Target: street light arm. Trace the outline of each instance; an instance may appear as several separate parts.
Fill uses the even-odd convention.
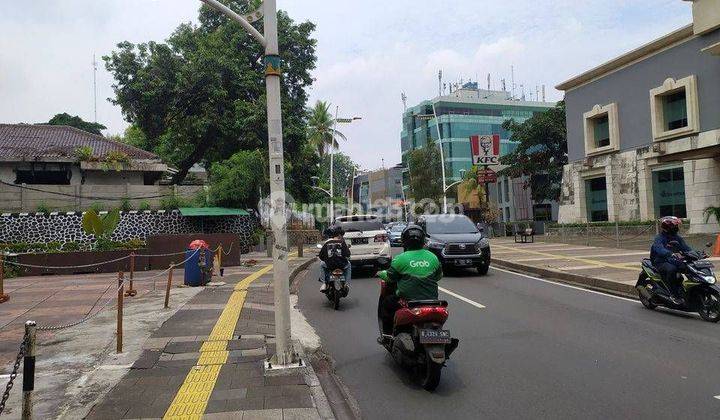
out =
[[[200,0],[205,3],[211,7],[223,13],[232,19],[236,21],[247,31],[264,47],[266,46],[267,42],[264,36],[244,18],[223,4],[216,0]]]
[[[315,186],[311,186],[311,188],[321,191],[325,193],[330,197],[332,198],[332,194],[330,193],[331,192],[320,187]]]
[[[451,188],[454,186],[459,184],[463,182],[465,180],[459,180],[449,185],[445,188],[445,192],[446,192]]]

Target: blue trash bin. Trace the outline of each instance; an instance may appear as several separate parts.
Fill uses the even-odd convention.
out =
[[[204,285],[210,281],[211,277],[214,253],[209,249],[204,249],[196,250],[187,248],[185,253],[185,257],[187,260],[184,266],[184,285],[196,287]],[[205,259],[207,268],[204,274],[199,264],[200,259],[200,255],[203,251],[205,254]]]

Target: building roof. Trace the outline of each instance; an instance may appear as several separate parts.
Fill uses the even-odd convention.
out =
[[[650,42],[596,67],[557,85],[555,89],[566,91],[606,75],[661,51],[679,42],[684,41],[693,37],[693,25],[689,24],[662,37]]]
[[[154,154],[129,145],[111,140],[99,135],[92,134],[70,126],[54,125],[8,124],[0,124],[0,160],[9,161],[46,161],[63,161],[75,159],[75,152],[77,148],[87,146],[92,148],[94,156],[102,157],[113,151],[125,152],[132,160],[159,160],[158,156]]]

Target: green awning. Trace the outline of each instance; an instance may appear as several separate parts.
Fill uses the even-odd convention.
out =
[[[234,216],[247,216],[250,214],[246,211],[241,209],[237,209],[217,207],[207,207],[203,208],[179,208],[181,215],[187,217],[211,217]]]

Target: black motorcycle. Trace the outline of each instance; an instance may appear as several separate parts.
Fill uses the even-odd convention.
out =
[[[642,264],[642,269],[636,285],[641,303],[647,308],[652,310],[659,306],[686,312],[697,312],[706,321],[715,323],[720,321],[720,288],[717,283],[713,264],[705,259],[709,258],[706,252],[692,251],[681,253],[686,268],[678,273],[678,281],[682,281],[682,289],[685,296],[683,304],[677,304],[672,298],[671,288],[663,282],[662,277],[649,259],[643,259]]]
[[[335,269],[330,274],[326,289],[324,291],[326,296],[333,306],[335,310],[339,310],[340,299],[347,296],[349,292],[349,288],[346,283],[343,270],[341,269]]]

